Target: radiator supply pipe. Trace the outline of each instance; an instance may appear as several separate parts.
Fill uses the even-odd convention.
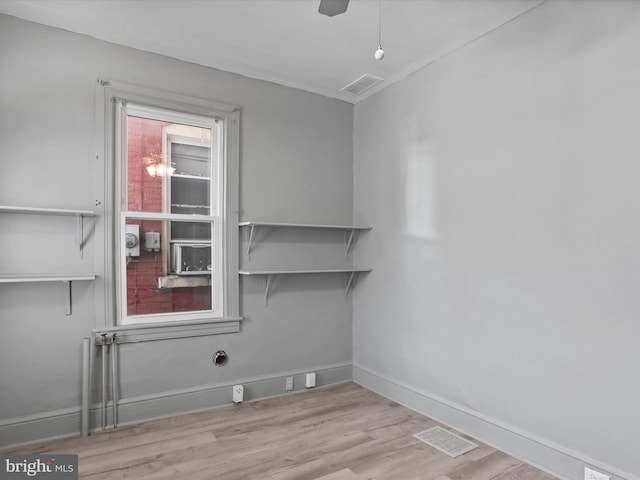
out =
[[[106,417],[107,413],[106,408],[107,386],[107,365],[106,356],[107,338],[107,334],[103,332],[102,336],[101,351],[101,379],[102,383],[101,388],[101,398],[102,420],[102,430],[106,430]]]
[[[112,335],[110,351],[112,364],[111,366],[112,396],[113,420],[113,427],[116,428],[117,426],[118,420],[117,401],[118,403],[117,390],[117,360],[118,360],[117,356],[118,352],[117,343],[117,333]]]
[[[88,437],[90,428],[89,410],[90,388],[90,345],[91,339],[87,337],[83,339],[82,350],[82,396],[81,419],[81,432],[83,437]]]

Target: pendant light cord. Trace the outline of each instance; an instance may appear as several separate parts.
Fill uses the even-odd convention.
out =
[[[379,42],[378,42],[381,47],[381,0],[379,0]]]
[[[378,18],[378,47],[374,54],[374,58],[377,60],[382,60],[384,57],[384,51],[382,47],[381,36],[382,38],[381,31],[381,1],[383,0],[378,0]]]

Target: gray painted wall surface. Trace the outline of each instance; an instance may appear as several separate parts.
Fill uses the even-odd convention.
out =
[[[370,264],[376,273],[361,280],[354,298],[354,365],[492,419],[635,478],[640,475],[639,435],[640,373],[638,272],[640,268],[639,182],[640,174],[640,61],[640,2],[552,1],[355,106],[355,220],[376,225],[373,234],[363,238],[356,253],[357,263]]]
[[[94,87],[97,78],[120,81],[241,106],[241,220],[349,224],[352,218],[353,186],[352,141],[353,107],[347,103],[114,45],[5,16],[0,16],[0,167],[0,204],[66,208],[94,209],[101,170],[94,160]],[[244,318],[241,333],[121,346],[121,398],[128,398],[252,378],[276,377],[283,373],[315,370],[323,366],[352,364],[351,298],[344,295],[344,275],[277,277],[268,306],[263,305],[263,278],[241,279],[241,312]],[[63,284],[0,285],[0,422],[80,406],[81,340],[95,328],[94,284],[76,281],[73,286],[73,316],[64,316]],[[50,271],[93,271],[101,262],[102,253],[94,251],[95,238],[90,237],[82,261],[74,247],[75,219],[0,215],[0,271],[4,273]],[[316,235],[264,231],[249,263],[243,256],[240,266],[346,264],[343,237],[324,233]],[[219,369],[211,364],[211,354],[221,347],[231,356],[228,365]]]

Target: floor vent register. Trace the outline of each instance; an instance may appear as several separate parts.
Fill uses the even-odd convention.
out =
[[[456,457],[472,450],[478,446],[478,445],[462,437],[440,427],[434,427],[414,435],[412,435],[416,438],[452,457]]]

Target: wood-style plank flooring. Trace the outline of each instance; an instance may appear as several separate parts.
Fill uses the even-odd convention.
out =
[[[95,480],[134,479],[185,479],[247,480],[251,479],[350,480],[378,479],[419,480],[548,480],[555,478],[477,441],[480,447],[454,459],[411,436],[438,424],[432,420],[352,383],[347,383],[310,391],[147,422],[92,434],[88,438],[74,437],[15,449],[10,453],[78,453],[80,478]]]

